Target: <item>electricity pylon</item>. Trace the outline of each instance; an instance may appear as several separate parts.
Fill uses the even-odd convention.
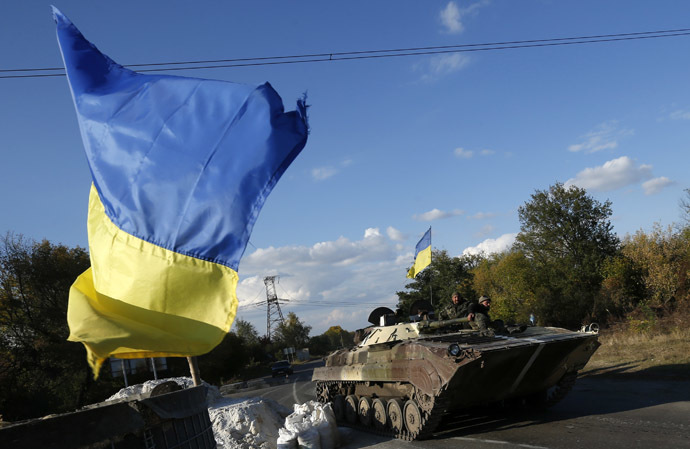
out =
[[[268,276],[264,278],[267,295],[267,336],[269,341],[271,341],[271,330],[273,326],[283,323],[284,319],[280,306],[275,287],[275,281],[279,276]]]

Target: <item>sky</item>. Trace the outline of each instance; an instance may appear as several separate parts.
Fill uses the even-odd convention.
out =
[[[304,63],[259,65],[161,73],[216,79],[256,85],[269,81],[281,96],[288,111],[305,91],[308,96],[311,132],[306,147],[277,184],[259,216],[239,268],[239,317],[254,324],[260,334],[266,333],[265,276],[278,276],[276,289],[283,313],[293,312],[318,335],[335,324],[351,331],[366,326],[369,312],[378,305],[394,308],[420,237],[431,226],[433,248],[447,251],[452,256],[480,252],[489,253],[509,248],[520,228],[517,210],[536,192],[559,182],[584,188],[597,200],[612,202],[614,231],[621,237],[679,221],[683,190],[690,187],[690,35],[610,42]],[[122,65],[370,51],[594,36],[690,28],[690,1],[645,2],[584,0],[373,1],[196,1],[162,0],[103,2],[80,0],[4,1],[0,25],[0,233],[88,248],[86,220],[90,176],[68,85],[64,77],[2,78],[37,73],[8,70],[62,67],[50,5],[54,4],[103,52]]]

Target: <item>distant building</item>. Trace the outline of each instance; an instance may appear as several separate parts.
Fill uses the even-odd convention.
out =
[[[304,348],[302,349],[297,351],[295,355],[298,360],[303,361],[309,361],[310,357],[310,353],[308,348]]]

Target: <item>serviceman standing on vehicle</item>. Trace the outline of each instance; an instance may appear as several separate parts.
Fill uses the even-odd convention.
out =
[[[443,319],[451,319],[464,317],[467,313],[467,302],[460,296],[459,292],[456,291],[452,293],[451,301],[453,302],[443,310]]]

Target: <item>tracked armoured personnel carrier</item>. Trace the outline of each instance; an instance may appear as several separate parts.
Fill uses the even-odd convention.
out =
[[[493,335],[463,328],[466,318],[439,321],[425,320],[416,322],[396,323],[395,315],[390,309],[380,308],[370,314],[369,321],[378,324],[362,330],[359,341],[354,348],[336,351],[327,357],[324,367],[316,368],[313,373],[317,398],[323,402],[332,402],[336,417],[340,422],[410,441],[429,437],[445,414],[456,410],[514,400],[540,406],[550,406],[562,399],[575,382],[578,370],[582,369],[599,345],[596,325],[587,326],[577,332],[559,328],[530,326],[514,327]]]

